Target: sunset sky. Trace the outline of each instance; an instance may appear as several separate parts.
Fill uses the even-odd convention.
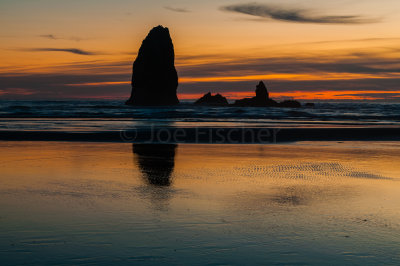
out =
[[[310,0],[261,0],[257,2],[238,0],[163,0],[0,0],[0,99],[33,99],[37,100],[58,99],[128,99],[130,94],[131,67],[141,43],[151,28],[160,25],[168,27],[175,46],[176,62],[179,78],[178,94],[180,99],[194,99],[209,91],[221,93],[231,99],[253,95],[258,80],[264,80],[273,98],[294,98],[302,100],[368,100],[400,101],[400,0],[338,0],[332,1]]]

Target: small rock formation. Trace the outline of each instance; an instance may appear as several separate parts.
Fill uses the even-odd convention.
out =
[[[204,95],[193,104],[197,105],[214,106],[227,106],[228,104],[228,102],[226,98],[219,94],[213,96],[210,91],[209,93],[208,93]]]
[[[174,49],[168,28],[161,26],[157,26],[152,29],[142,43],[137,57],[133,64],[132,85],[132,90],[130,99],[125,104],[132,105],[156,106],[159,105],[175,105],[179,103],[176,93],[178,84],[178,76],[174,64]]]
[[[256,96],[252,98],[246,98],[235,101],[234,105],[237,106],[241,106],[246,107],[244,106],[256,107],[260,107],[277,106],[278,104],[277,102],[269,98],[269,94],[265,85],[261,80],[258,85],[256,87]]]
[[[301,107],[301,103],[295,100],[286,100],[284,101],[283,101],[279,103],[279,107],[295,108],[299,108]]]
[[[311,108],[315,107],[315,104],[313,103],[307,103],[306,102],[305,107]]]
[[[255,89],[256,96],[252,98],[247,98],[236,100],[234,104],[229,105],[227,99],[221,95],[217,94],[213,96],[210,92],[206,94],[196,101],[194,104],[198,105],[215,106],[225,106],[230,105],[228,106],[251,107],[280,107],[297,108],[301,107],[301,103],[295,100],[286,100],[279,103],[274,100],[269,98],[269,94],[265,85],[261,80]],[[314,105],[307,104],[308,108],[309,107]]]

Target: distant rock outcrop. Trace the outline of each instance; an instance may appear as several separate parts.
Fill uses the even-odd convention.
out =
[[[260,107],[277,106],[278,104],[277,102],[269,98],[269,94],[265,85],[261,80],[258,85],[256,87],[256,96],[252,98],[246,98],[235,101],[234,105],[237,106],[243,106],[243,107],[247,106],[256,107]]]
[[[168,28],[161,26],[157,26],[151,30],[142,43],[137,57],[133,64],[132,85],[132,90],[130,99],[125,103],[129,105],[143,105],[147,106],[168,105],[175,105],[179,103],[176,93],[178,84],[178,76],[174,64],[174,49]]]
[[[204,95],[193,104],[199,105],[212,106],[227,106],[228,104],[228,102],[226,98],[219,94],[213,95],[210,92]]]
[[[295,100],[286,100],[284,101],[283,101],[279,103],[279,107],[298,108],[302,107],[301,106],[301,103]]]
[[[225,106],[230,105],[228,106],[251,107],[282,107],[297,108],[301,107],[301,103],[295,100],[286,100],[279,103],[274,100],[269,98],[269,94],[267,89],[264,83],[260,81],[255,90],[256,96],[251,98],[246,98],[234,101],[236,102],[229,105],[227,99],[221,95],[217,94],[213,96],[210,92],[206,94],[199,99],[195,103],[196,105],[219,106]]]

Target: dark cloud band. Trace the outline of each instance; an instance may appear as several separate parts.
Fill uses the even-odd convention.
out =
[[[326,79],[321,76],[316,75],[314,80],[288,79],[275,79],[265,80],[272,92],[315,91],[337,91],[339,95],[341,91],[360,91],[360,95],[366,91],[384,91],[383,95],[367,94],[372,97],[399,100],[397,93],[400,89],[400,66],[396,58],[388,58],[387,53],[356,56],[350,52],[349,54],[335,57],[330,56],[328,60],[320,55],[312,57],[310,55],[304,58],[294,57],[267,57],[254,59],[244,58],[231,59],[228,64],[226,61],[189,64],[191,57],[177,55],[177,69],[180,77],[185,78],[224,77],[228,76],[237,77],[248,75],[323,73],[337,73],[337,79]],[[41,74],[15,73],[0,73],[0,99],[59,99],[108,96],[115,96],[128,97],[131,89],[129,83],[131,76],[131,60],[114,62],[106,62],[94,60],[62,66],[52,68],[55,73]],[[178,92],[187,94],[204,93],[217,90],[221,93],[228,92],[253,91],[255,82],[259,81],[259,77],[254,77],[254,80],[237,80],[233,81],[221,80],[204,80],[189,82],[181,82]],[[213,55],[202,55],[201,58],[213,58]],[[95,85],[86,86],[87,82]],[[72,70],[66,73],[65,68]],[[100,83],[109,83],[104,85],[97,85]],[[393,90],[393,95],[387,92]],[[178,64],[181,60],[185,64]],[[344,78],[340,78],[342,72]]]
[[[361,24],[378,22],[378,19],[368,18],[362,16],[356,15],[318,15],[312,14],[311,10],[300,9],[294,8],[289,8],[256,3],[247,3],[245,4],[241,4],[229,5],[221,7],[221,10],[225,11],[238,13],[245,14],[253,16],[264,19],[270,19],[289,22],[306,23],[333,24]]]

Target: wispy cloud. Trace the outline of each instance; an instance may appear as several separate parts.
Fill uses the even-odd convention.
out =
[[[59,39],[59,38],[52,34],[47,34],[43,35],[39,35],[39,37],[44,38],[55,40]]]
[[[381,20],[374,18],[370,18],[359,15],[319,15],[313,10],[298,8],[290,8],[276,5],[272,5],[256,3],[246,3],[242,4],[237,4],[224,6],[219,9],[225,11],[251,15],[263,19],[269,19],[289,22],[302,23],[336,24],[361,24],[378,22]]]
[[[98,53],[91,52],[76,48],[34,48],[30,49],[23,49],[24,51],[39,52],[65,52],[80,55],[95,55]]]
[[[189,12],[191,11],[185,8],[179,8],[175,7],[165,6],[164,8],[170,11],[184,13]]]
[[[75,37],[62,37],[52,34],[41,34],[43,35],[38,35],[38,37],[44,38],[52,40],[69,40],[78,42],[84,40],[83,38]]]

